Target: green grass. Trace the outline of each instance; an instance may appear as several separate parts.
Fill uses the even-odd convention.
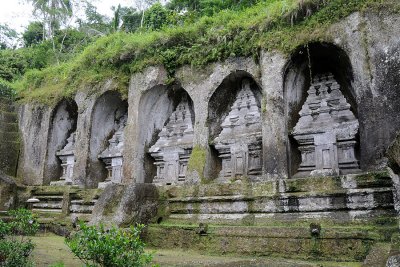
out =
[[[266,257],[244,257],[232,255],[204,255],[198,252],[187,250],[183,251],[178,249],[158,249],[154,253],[154,258],[153,263],[163,266],[283,266],[281,267],[298,266],[308,267],[315,266],[347,266],[352,267],[361,266],[361,263],[355,262],[337,262],[315,261],[307,261],[301,260]],[[33,252],[33,259],[36,266],[68,267],[83,266],[82,262],[74,256],[64,242],[64,238],[53,234],[42,234],[32,238],[36,246]],[[154,252],[148,248],[147,252]]]
[[[64,267],[72,266],[83,266],[82,262],[77,258],[73,255],[65,243],[63,237],[52,234],[43,234],[32,237],[32,239],[36,246],[33,252],[33,260],[36,266],[66,266]]]
[[[15,82],[12,86],[24,101],[36,101],[48,104],[56,104],[60,99],[72,97],[78,90],[85,90],[90,94],[95,94],[103,83],[108,80],[113,80],[113,89],[118,90],[126,97],[128,88],[128,82],[131,74],[138,72],[151,65],[164,65],[170,76],[169,80],[173,82],[175,70],[182,65],[202,66],[208,63],[223,60],[230,57],[247,56],[253,57],[257,60],[261,50],[278,50],[287,55],[291,53],[298,47],[313,41],[330,41],[326,33],[329,26],[356,11],[380,8],[386,5],[393,12],[398,12],[400,4],[393,0],[267,0],[252,7],[239,11],[222,11],[212,17],[204,17],[194,23],[185,25],[166,28],[160,31],[130,34],[118,32],[99,39],[70,61],[59,66],[52,66],[40,71],[34,70],[28,71],[21,80]]]

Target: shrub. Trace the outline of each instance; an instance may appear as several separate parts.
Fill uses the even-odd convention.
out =
[[[14,210],[8,212],[11,217],[11,221],[7,222],[0,220],[0,266],[14,267],[25,266],[31,266],[34,264],[30,261],[29,257],[34,248],[34,244],[32,242],[27,236],[33,235],[39,230],[39,225],[30,211],[22,209]]]
[[[145,243],[140,238],[140,233],[144,226],[145,225],[138,225],[129,229],[120,229],[114,226],[109,229],[105,229],[103,225],[97,226],[89,226],[81,222],[80,226],[80,230],[66,239],[66,243],[74,254],[87,266],[105,266],[109,267],[128,266],[143,266],[152,260],[152,255],[144,252]]]

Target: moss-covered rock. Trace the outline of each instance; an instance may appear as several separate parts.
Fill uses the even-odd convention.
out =
[[[3,96],[4,97],[0,97],[0,139],[2,140],[0,143],[0,170],[4,171],[7,175],[15,176],[17,168],[19,154],[20,144],[20,139],[18,129],[17,119],[17,115],[14,111],[13,103],[11,98],[7,98]]]
[[[206,162],[206,158],[207,150],[197,145],[196,144],[193,149],[190,157],[188,163],[188,172],[192,172],[194,171],[196,172],[198,177],[202,178],[203,177],[204,169]]]
[[[17,186],[13,178],[7,175],[0,170],[0,211],[3,211],[15,208],[15,207],[17,203]]]
[[[189,225],[151,225],[147,231],[146,242],[151,246],[157,248],[163,248],[178,249],[176,248],[198,250],[208,254],[223,254],[262,256],[283,256],[287,258],[317,259],[322,260],[347,261],[362,261],[366,256],[378,236],[372,232],[362,230],[354,228],[343,231],[339,229],[323,229],[319,237],[313,238],[308,227],[301,228],[297,227],[235,227],[223,226],[221,227],[209,225],[206,232],[198,230],[203,226]]]

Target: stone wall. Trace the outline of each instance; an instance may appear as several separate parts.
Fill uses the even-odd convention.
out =
[[[127,103],[113,90],[112,81],[98,87],[97,93],[89,95],[82,91],[74,97],[78,107],[74,175],[74,184],[92,188],[105,179],[105,165],[98,158],[98,154],[105,149],[108,140],[113,134],[117,110],[127,110],[128,116],[124,134],[123,171],[123,182],[150,183],[155,176],[155,161],[149,150],[157,141],[159,133],[167,124],[184,93],[193,104],[194,120],[193,146],[196,150],[196,155],[205,155],[200,158],[190,156],[185,180],[189,183],[199,183],[203,180],[217,179],[222,162],[213,141],[220,131],[223,121],[227,118],[244,79],[249,79],[256,90],[255,97],[260,108],[262,160],[261,173],[250,178],[259,181],[293,177],[301,161],[298,143],[293,136],[293,130],[300,117],[299,113],[307,97],[307,91],[315,75],[331,73],[339,85],[349,110],[353,113],[359,124],[358,133],[354,136],[356,156],[361,172],[385,168],[385,152],[396,136],[400,123],[400,73],[400,17],[396,14],[356,13],[332,26],[327,34],[329,42],[313,42],[287,56],[275,51],[262,51],[257,62],[252,58],[235,58],[210,64],[201,69],[185,66],[177,70],[174,85],[167,84],[167,73],[162,66],[151,67],[131,77]],[[20,125],[24,147],[19,173],[27,184],[45,184],[49,179],[45,173],[45,167],[50,160],[49,135],[54,108],[27,103],[20,110]],[[113,96],[106,100],[106,95]]]
[[[44,171],[46,163],[46,158],[48,143],[48,136],[50,125],[51,107],[34,104],[27,104],[20,107],[19,114],[19,124],[21,135],[22,146],[17,175],[22,178],[22,182],[27,185],[44,185]]]
[[[7,175],[0,170],[0,211],[4,211],[15,208],[17,203],[17,186],[13,178]]]
[[[18,129],[17,114],[14,109],[13,105],[12,100],[7,97],[0,96],[0,141],[1,139],[0,148],[0,171],[2,171],[9,175],[14,176],[16,175],[17,165],[18,165],[19,147],[20,142]]]

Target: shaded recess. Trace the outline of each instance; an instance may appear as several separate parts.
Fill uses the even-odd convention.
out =
[[[185,90],[179,85],[168,86],[160,85],[152,88],[144,93],[141,97],[139,104],[140,116],[139,114],[138,122],[139,140],[137,149],[140,163],[141,161],[141,170],[137,170],[137,182],[152,183],[154,178],[157,174],[157,170],[154,158],[150,155],[149,150],[158,140],[158,135],[162,129],[169,121],[171,115],[181,101],[186,98],[188,102],[190,111],[194,119],[193,101]]]
[[[63,148],[67,144],[67,139],[72,133],[76,131],[77,123],[78,111],[78,107],[75,101],[71,99],[66,100],[62,100],[54,109],[51,118],[51,120],[48,141],[46,163],[44,175],[44,179],[43,184],[48,185],[51,181],[55,181],[59,180],[62,174],[61,160],[56,156],[56,152]]]
[[[92,124],[90,134],[89,162],[88,167],[88,177],[86,184],[89,188],[97,187],[98,183],[104,181],[107,177],[108,172],[105,165],[98,157],[100,153],[106,149],[108,145],[108,141],[113,135],[127,115],[128,105],[127,101],[122,99],[120,93],[113,91],[107,91],[96,100],[92,114]]]
[[[250,89],[255,98],[257,107],[261,108],[262,93],[260,87],[253,78],[252,75],[244,71],[235,71],[228,75],[215,90],[210,99],[208,109],[208,117],[207,121],[209,129],[209,143],[213,144],[215,139],[222,131],[222,125],[232,108],[238,95],[242,88],[244,80],[249,83]],[[206,171],[205,176],[210,179],[217,178],[222,168],[222,160],[219,156],[219,154],[214,145],[211,145],[209,157],[207,158]]]
[[[299,48],[293,53],[285,68],[284,79],[284,96],[286,104],[285,114],[286,113],[288,140],[287,144],[288,166],[288,170],[289,176],[293,176],[297,171],[301,162],[301,157],[297,142],[294,139],[291,134],[300,117],[299,113],[307,97],[307,91],[311,84],[312,79],[318,76],[331,73],[340,86],[340,90],[351,107],[350,110],[358,119],[358,111],[356,102],[354,89],[352,88],[353,76],[353,72],[350,60],[345,51],[333,44],[327,43],[315,42]],[[356,157],[359,158],[360,149],[358,145],[356,147]],[[357,135],[357,145],[359,142],[359,135]]]

